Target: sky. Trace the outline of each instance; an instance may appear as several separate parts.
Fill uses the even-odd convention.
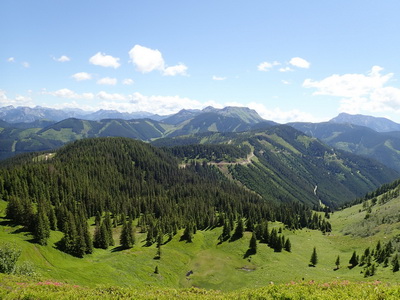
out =
[[[245,106],[256,110],[263,118],[281,123],[296,121],[320,122],[327,121],[342,112],[384,117],[400,123],[400,0],[343,0],[328,1],[315,0],[245,1],[227,0],[177,1],[67,0],[0,0],[0,106],[40,106],[56,108],[78,108],[89,111],[109,109],[125,112],[145,111],[162,115],[175,113],[182,109],[201,109],[210,105],[219,108],[227,106]]]

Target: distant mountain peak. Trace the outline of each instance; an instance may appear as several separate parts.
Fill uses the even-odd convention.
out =
[[[386,118],[382,117],[376,117],[359,114],[354,114],[354,115],[342,112],[338,116],[334,118],[329,121],[331,123],[347,123],[356,125],[363,126],[370,128],[378,132],[400,131],[400,124],[394,122]]]

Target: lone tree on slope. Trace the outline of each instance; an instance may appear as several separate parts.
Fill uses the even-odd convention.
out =
[[[316,247],[314,247],[310,260],[310,266],[315,267],[315,266],[318,262],[317,252],[316,251]]]

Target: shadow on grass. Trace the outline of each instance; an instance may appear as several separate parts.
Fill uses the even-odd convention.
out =
[[[256,254],[256,250],[252,249],[248,249],[244,255],[243,257],[244,259],[247,258],[252,255]]]
[[[117,246],[111,249],[111,251],[112,253],[117,252],[118,252],[129,249],[131,248],[126,248],[121,246]]]

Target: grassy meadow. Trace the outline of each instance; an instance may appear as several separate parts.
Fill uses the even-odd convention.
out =
[[[348,268],[349,260],[353,251],[362,254],[366,247],[374,248],[379,239],[382,243],[399,233],[398,223],[386,224],[384,230],[371,230],[374,215],[396,206],[400,200],[394,199],[381,206],[373,206],[370,219],[365,219],[366,213],[361,204],[333,213],[330,219],[333,229],[331,233],[324,234],[315,230],[286,231],[280,223],[270,223],[270,227],[282,228],[282,234],[291,241],[292,251],[276,253],[265,244],[258,243],[257,254],[245,258],[251,236],[251,232],[246,232],[243,238],[233,242],[218,243],[218,238],[223,228],[196,232],[192,244],[180,240],[181,232],[161,247],[161,259],[155,259],[157,250],[155,245],[145,247],[146,234],[136,231],[136,243],[133,249],[118,251],[120,227],[114,228],[114,239],[117,245],[106,250],[95,249],[94,253],[79,259],[55,249],[55,243],[61,239],[62,233],[52,231],[48,246],[41,246],[32,242],[32,236],[18,227],[10,225],[5,218],[0,218],[0,243],[7,242],[13,243],[23,251],[18,263],[29,261],[34,265],[37,275],[30,279],[18,279],[18,277],[2,277],[0,288],[5,296],[6,286],[17,288],[16,283],[21,282],[30,289],[59,289],[61,284],[63,289],[75,286],[92,292],[95,299],[99,289],[112,285],[116,290],[128,293],[146,291],[150,288],[154,294],[158,290],[164,291],[168,296],[179,288],[179,293],[188,293],[195,298],[204,293],[213,293],[213,297],[238,297],[248,289],[258,293],[272,294],[278,285],[282,293],[292,293],[293,286],[308,292],[316,287],[310,283],[333,286],[327,289],[329,295],[338,293],[344,282],[350,286],[354,283],[364,282],[364,286],[368,287],[377,282],[383,282],[382,286],[398,293],[397,283],[400,279],[400,272],[393,273],[390,266],[385,268],[378,266],[375,276],[364,278],[362,267]],[[308,266],[314,246],[317,250],[318,262],[315,267]],[[6,203],[0,200],[0,215],[4,216]],[[335,270],[335,260],[340,255],[340,268]],[[49,284],[37,286],[37,282],[53,282]],[[143,292],[139,298],[147,295]],[[154,273],[157,266],[158,274]]]

